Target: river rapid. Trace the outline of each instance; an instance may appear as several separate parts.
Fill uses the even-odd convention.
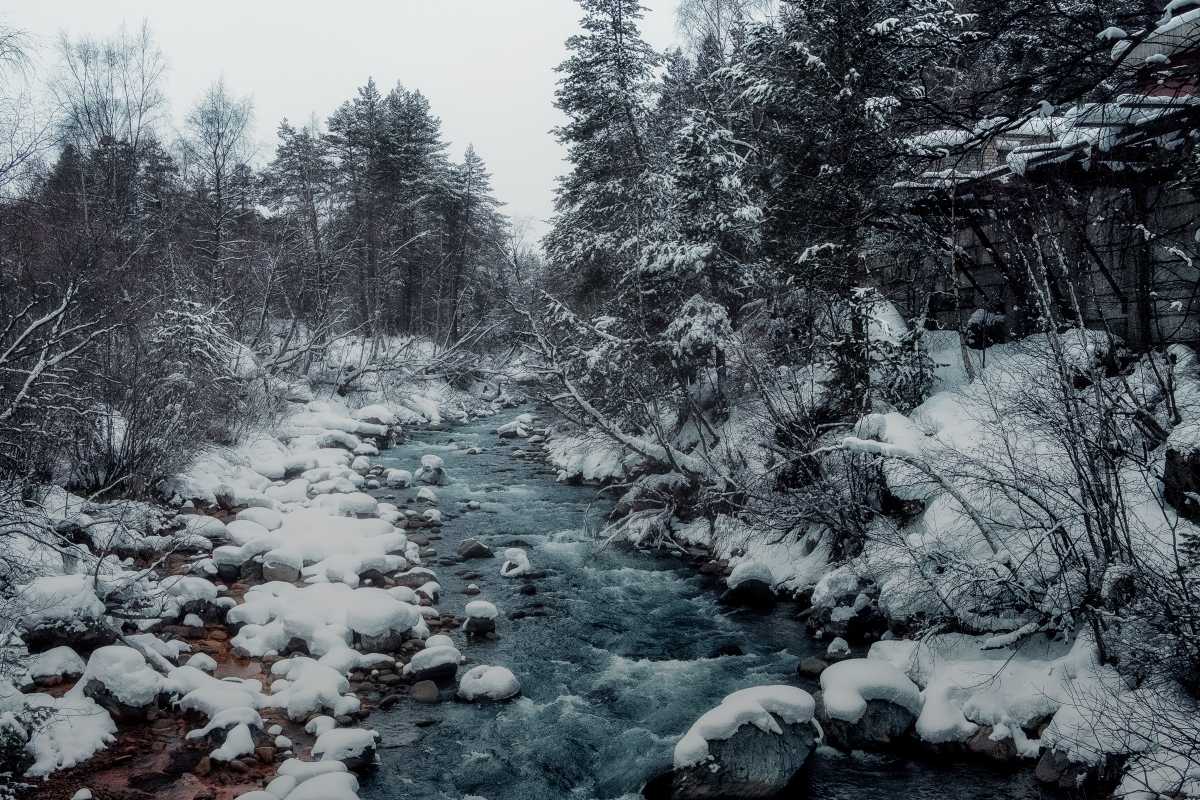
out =
[[[472,796],[489,800],[604,800],[636,797],[645,782],[671,765],[674,744],[695,719],[736,689],[781,682],[816,691],[816,682],[798,677],[795,667],[803,657],[823,655],[824,647],[807,636],[791,602],[782,602],[770,613],[728,610],[716,604],[720,585],[671,555],[639,552],[621,544],[604,547],[598,537],[612,504],[593,489],[557,483],[543,463],[510,458],[511,443],[489,434],[507,415],[444,431],[413,431],[413,438],[380,455],[384,466],[415,471],[423,454],[442,456],[451,482],[435,489],[445,522],[441,538],[429,541],[440,555],[429,560],[443,589],[438,608],[462,616],[466,603],[479,598],[498,606],[497,640],[468,640],[460,630],[452,636],[471,666],[485,664],[510,668],[522,683],[523,696],[506,704],[470,704],[452,701],[453,686],[445,688],[441,705],[423,705],[406,699],[388,712],[372,714],[370,724],[382,734],[381,767],[362,782],[363,799],[461,800]],[[976,800],[1031,798],[1043,794],[1027,771],[1010,776],[969,764],[919,761],[865,754],[842,756],[823,748],[812,757],[808,797],[819,800],[970,798]],[[503,549],[523,546],[542,577],[531,580],[500,578]],[[498,558],[440,565],[467,536],[491,545]],[[413,488],[372,492],[400,504],[417,493]],[[463,594],[471,582],[481,588],[478,597]],[[481,577],[464,579],[455,572],[475,570]],[[478,500],[483,508],[468,512],[466,500]],[[479,455],[466,455],[466,447],[486,447]],[[719,655],[735,646],[742,655]],[[530,583],[537,594],[520,593]]]

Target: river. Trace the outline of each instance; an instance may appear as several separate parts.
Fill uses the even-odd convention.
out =
[[[675,742],[699,716],[738,688],[784,682],[815,691],[816,683],[798,677],[795,667],[803,657],[823,654],[823,647],[806,635],[792,603],[780,603],[771,613],[731,611],[716,604],[720,586],[671,555],[641,553],[622,545],[602,548],[597,538],[611,505],[592,489],[556,483],[543,463],[509,458],[511,443],[489,434],[507,415],[445,431],[414,433],[414,438],[380,455],[384,466],[415,471],[423,454],[442,456],[451,482],[435,489],[445,521],[441,539],[430,541],[441,557],[455,555],[460,539],[471,536],[491,546],[498,558],[448,565],[431,563],[443,588],[438,608],[460,616],[470,599],[490,600],[500,609],[496,640],[467,641],[461,630],[452,636],[469,663],[509,667],[522,682],[523,696],[509,703],[476,705],[452,701],[449,686],[440,705],[423,705],[407,700],[368,721],[384,736],[380,768],[362,782],[363,799],[462,800],[469,795],[494,800],[605,800],[637,797],[643,783],[670,765]],[[969,798],[1030,798],[1043,794],[1027,771],[1011,776],[968,764],[916,762],[875,755],[840,756],[821,751],[813,756],[809,796],[815,800]],[[525,547],[534,568],[547,576],[530,581],[499,577],[502,552],[507,545]],[[374,491],[377,497],[395,493],[397,504],[416,494],[415,489]],[[482,575],[465,581],[454,573],[470,567]],[[463,593],[469,582],[483,590],[476,598]],[[717,655],[727,645],[741,649],[742,655]],[[483,508],[468,512],[465,500],[478,500]],[[534,596],[519,593],[527,582],[537,587]],[[465,447],[486,447],[479,455],[466,455]]]

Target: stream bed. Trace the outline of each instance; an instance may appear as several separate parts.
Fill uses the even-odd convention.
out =
[[[467,601],[488,600],[498,606],[497,639],[468,640],[460,630],[451,635],[470,666],[485,664],[510,668],[522,684],[523,696],[505,705],[454,702],[448,686],[439,705],[424,705],[406,699],[387,712],[375,712],[368,723],[382,734],[381,767],[362,782],[363,799],[418,798],[422,800],[605,800],[636,797],[645,782],[670,766],[675,743],[696,718],[733,691],[755,685],[786,682],[815,692],[817,683],[798,677],[795,667],[803,657],[824,655],[824,647],[807,635],[792,603],[780,602],[771,613],[732,611],[716,604],[720,585],[671,555],[639,552],[621,544],[604,547],[598,537],[612,504],[593,489],[559,484],[543,463],[510,458],[511,443],[489,434],[507,415],[444,431],[414,431],[414,438],[380,454],[384,466],[415,471],[423,454],[443,457],[451,483],[435,488],[445,523],[441,538],[429,541],[440,555],[428,560],[443,589],[438,608],[462,616]],[[1010,776],[970,764],[929,762],[862,754],[843,756],[820,751],[810,759],[812,800],[1033,798],[1044,794],[1028,770]],[[504,548],[523,547],[541,577],[531,580],[499,576]],[[491,546],[497,557],[444,566],[437,559],[456,554],[459,540],[471,536]],[[416,487],[372,492],[379,498],[393,493],[398,504],[416,495]],[[455,574],[468,568],[481,574],[466,580]],[[463,593],[472,582],[482,591],[475,597]],[[468,512],[466,500],[478,500],[483,508]],[[465,447],[484,447],[479,455],[466,455]],[[717,655],[735,646],[742,655]],[[530,583],[537,594],[520,593]]]

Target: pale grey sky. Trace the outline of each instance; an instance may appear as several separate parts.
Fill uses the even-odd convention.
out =
[[[428,96],[454,158],[459,158],[470,142],[492,171],[494,188],[509,215],[533,215],[538,237],[547,229],[539,222],[551,216],[554,178],[565,171],[564,151],[548,132],[564,118],[551,106],[557,75],[552,69],[566,57],[564,41],[577,31],[581,10],[573,0],[224,0],[0,0],[7,22],[41,38],[43,66],[53,63],[53,45],[60,29],[103,36],[115,31],[122,22],[135,29],[146,18],[171,65],[167,89],[177,121],[209,82],[223,74],[231,90],[254,97],[257,133],[269,157],[276,143],[275,130],[282,117],[302,125],[314,111],[322,121],[372,76],[383,93],[399,82]],[[644,0],[650,8],[642,25],[644,38],[658,50],[674,42],[674,0]]]

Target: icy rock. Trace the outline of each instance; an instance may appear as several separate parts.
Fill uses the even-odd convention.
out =
[[[191,656],[187,662],[187,666],[193,667],[211,673],[217,668],[217,662],[212,657],[204,653],[197,653]]]
[[[833,658],[845,658],[850,654],[851,650],[847,641],[839,637],[835,637],[831,642],[827,649],[827,655]]]
[[[433,504],[436,504],[438,501],[436,493],[430,487],[423,487],[418,491],[417,500]]]
[[[17,594],[11,610],[17,626],[17,630],[30,652],[40,652],[60,646],[70,646],[78,651],[89,651],[116,641],[116,634],[106,621],[104,604],[96,595],[90,576],[80,574],[36,578],[32,583],[17,586]]]
[[[491,548],[473,538],[468,537],[461,541],[457,549],[458,554],[465,560],[489,558],[495,558]]]
[[[653,780],[653,786],[662,796],[678,800],[719,797],[774,797],[789,785],[815,747],[815,730],[811,723],[816,705],[813,696],[795,687],[776,685],[745,689],[727,696],[720,705],[700,717],[675,747],[674,770]]]
[[[320,735],[313,746],[311,753],[321,761],[335,760],[344,763],[349,771],[358,771],[373,765],[376,753],[376,737],[373,731],[354,728],[336,728]]]
[[[238,513],[236,519],[239,521],[248,521],[256,523],[260,525],[268,531],[272,531],[277,529],[283,525],[283,516],[280,512],[273,509],[263,508],[249,508]]]
[[[877,749],[890,744],[910,730],[916,721],[922,705],[919,689],[900,669],[884,661],[873,659],[853,659],[832,665],[823,671],[820,678],[822,690],[817,696],[817,716],[826,732],[829,745],[844,751]]]
[[[468,636],[482,636],[495,631],[496,626],[495,621],[498,615],[498,611],[494,604],[486,601],[473,601],[466,604],[465,612],[466,618],[463,628]]]
[[[429,680],[440,681],[451,680],[455,677],[461,658],[460,652],[452,646],[435,646],[426,648],[416,653],[408,665],[404,667],[404,674],[412,676],[416,681]]]
[[[509,700],[519,695],[521,690],[520,683],[508,668],[482,665],[471,669],[461,678],[456,695],[459,699],[471,702],[483,699],[498,701]]]
[[[389,469],[386,475],[386,485],[393,488],[405,488],[412,484],[413,480],[413,476],[411,472],[401,469]]]
[[[502,577],[510,578],[514,578],[532,571],[532,567],[529,561],[525,550],[520,548],[506,548],[504,555],[505,560],[501,567],[500,573]]]
[[[287,800],[358,800],[358,780],[352,775],[344,772],[322,774],[307,780],[300,784],[287,795]]]
[[[52,676],[79,676],[84,672],[86,665],[82,658],[72,649],[66,646],[59,646],[33,657],[29,665],[29,677],[38,678]]]
[[[429,485],[444,485],[448,480],[448,476],[444,467],[444,461],[438,456],[430,454],[422,457],[422,466],[413,476],[418,480]]]
[[[159,696],[175,688],[173,683],[166,680],[147,664],[143,655],[133,648],[121,645],[101,647],[93,652],[79,681],[69,694],[75,697],[88,697],[109,712],[114,721],[121,724],[131,724],[145,721],[148,711],[158,703]]]

